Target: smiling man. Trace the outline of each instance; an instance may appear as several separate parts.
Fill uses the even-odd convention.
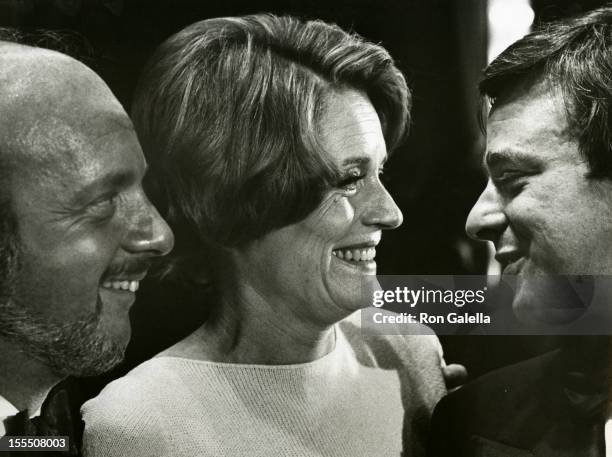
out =
[[[130,336],[128,312],[134,301],[139,282],[145,276],[152,258],[168,253],[173,243],[173,234],[146,197],[141,186],[146,164],[131,123],[123,108],[100,78],[84,65],[61,53],[0,41],[0,181],[2,185],[0,206],[0,436],[23,434],[22,419],[36,415],[51,388],[68,375],[89,376],[106,371],[121,361]]]
[[[543,286],[555,284],[560,277],[570,281],[576,276],[609,278],[612,271],[612,5],[573,19],[547,25],[512,45],[490,65],[480,86],[482,93],[493,101],[487,123],[487,150],[484,161],[489,177],[488,184],[469,215],[466,227],[468,234],[474,238],[493,242],[505,275],[517,275],[517,286],[513,304],[514,311],[522,320],[532,323],[549,322],[567,296]],[[612,457],[612,428],[609,393],[610,337],[564,337],[561,349],[489,374],[444,399],[435,409],[429,456],[576,456]],[[566,312],[564,322],[576,316]]]

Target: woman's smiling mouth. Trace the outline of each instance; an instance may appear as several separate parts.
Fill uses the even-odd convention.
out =
[[[332,250],[332,255],[337,259],[344,264],[357,269],[363,274],[375,274],[377,265],[375,261],[376,251],[376,243],[368,242],[343,247]]]

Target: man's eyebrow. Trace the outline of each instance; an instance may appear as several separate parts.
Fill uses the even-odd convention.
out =
[[[119,172],[110,172],[98,178],[82,187],[75,192],[75,201],[80,202],[85,202],[100,193],[103,193],[110,190],[120,190],[128,187],[134,183],[138,178],[134,172],[130,171],[121,171]]]
[[[519,150],[507,149],[496,151],[487,151],[483,159],[483,166],[487,169],[492,169],[507,164],[517,164],[532,166],[540,165],[541,161],[535,156]]]

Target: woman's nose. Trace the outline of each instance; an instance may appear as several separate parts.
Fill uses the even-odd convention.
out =
[[[383,185],[378,182],[377,187],[368,203],[366,210],[363,214],[363,221],[365,225],[375,225],[382,229],[394,229],[400,226],[403,221],[403,214],[389,193]]]

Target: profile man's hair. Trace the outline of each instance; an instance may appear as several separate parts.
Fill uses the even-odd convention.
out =
[[[350,88],[365,92],[378,114],[388,150],[392,150],[401,142],[407,130],[410,98],[404,78],[385,49],[339,27],[318,20],[303,21],[290,16],[259,15],[210,19],[193,24],[171,37],[158,48],[147,64],[136,91],[132,109],[132,118],[151,170],[147,189],[175,232],[175,249],[167,261],[171,265],[193,269],[193,261],[211,258],[211,247],[240,246],[257,239],[274,229],[302,220],[319,204],[325,191],[338,183],[338,173],[318,143],[319,121],[332,91]]]
[[[593,178],[612,177],[612,3],[577,17],[544,24],[506,49],[487,67],[480,85],[481,94],[490,98],[494,107],[496,100],[526,82],[545,80],[553,87],[559,88],[564,102],[572,135],[577,139],[581,153],[587,161]]]

